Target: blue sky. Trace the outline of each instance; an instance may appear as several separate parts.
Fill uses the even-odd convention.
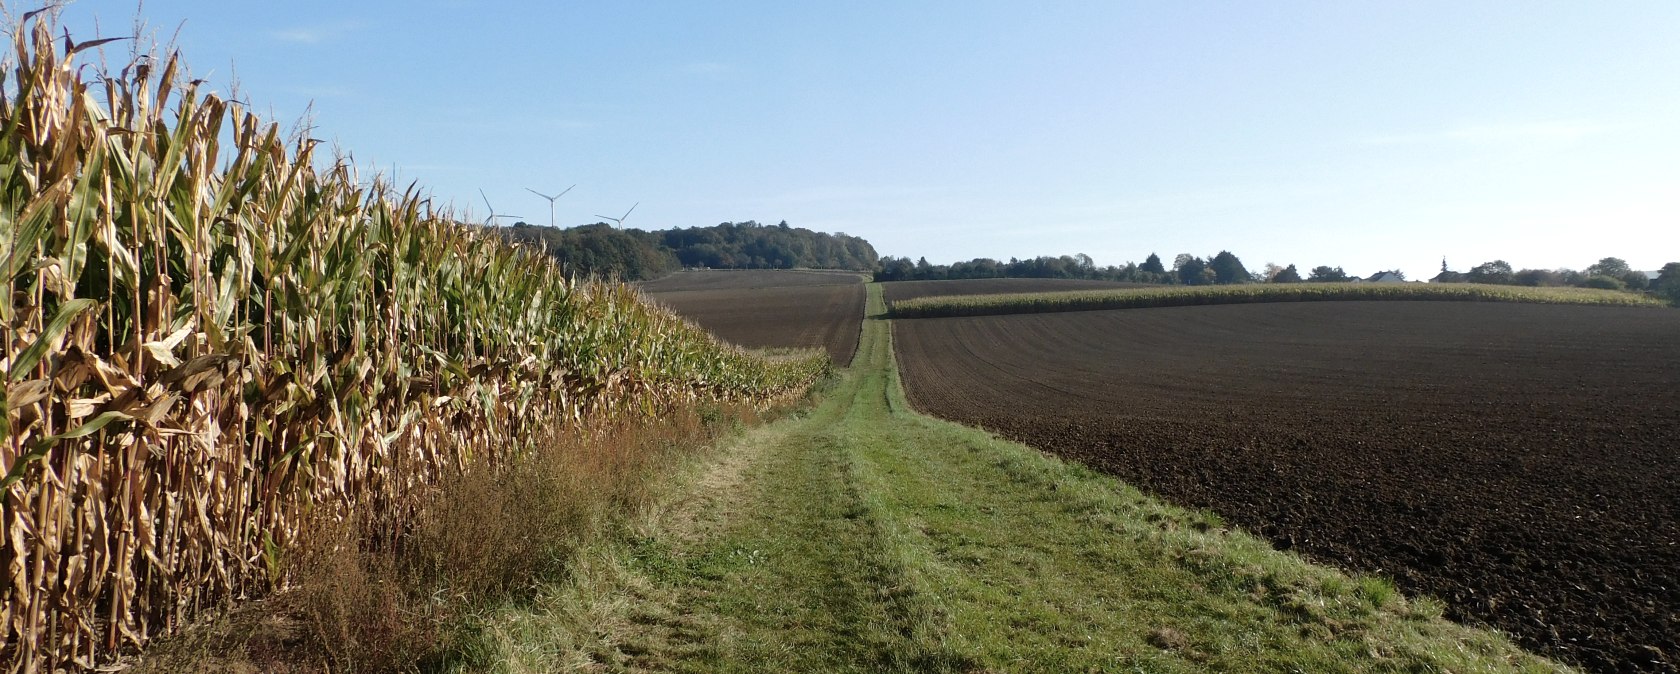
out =
[[[1443,255],[1459,270],[1500,257],[1519,267],[1582,267],[1609,255],[1652,270],[1680,254],[1680,2],[1082,2],[612,3],[484,2],[445,0],[262,3],[231,0],[147,0],[142,16],[163,40],[175,33],[193,71],[225,91],[236,73],[243,99],[289,123],[313,106],[314,136],[336,141],[366,169],[391,172],[482,218],[481,188],[500,211],[546,225],[549,205],[524,187],[550,193],[577,184],[556,206],[559,225],[586,224],[641,203],[626,224],[657,229],[754,219],[864,236],[884,255],[925,256],[931,261],[1088,253],[1100,264],[1232,250],[1253,270],[1267,263],[1341,266],[1360,274],[1398,267],[1416,279],[1434,275]],[[80,36],[131,33],[134,3],[82,1],[66,9],[66,23]]]

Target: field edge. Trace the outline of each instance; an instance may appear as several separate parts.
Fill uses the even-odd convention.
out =
[[[878,284],[872,284],[858,356],[807,415],[774,424],[714,456],[710,467],[688,472],[646,526],[590,549],[591,566],[539,607],[508,607],[487,620],[496,638],[488,671],[523,671],[536,664],[524,657],[570,643],[569,655],[540,663],[590,671],[752,671],[820,668],[829,671],[1004,671],[1032,661],[1051,668],[1130,664],[1157,671],[1272,671],[1297,665],[1329,671],[1441,671],[1575,671],[1523,651],[1495,632],[1448,622],[1434,599],[1407,599],[1381,578],[1352,576],[1273,549],[1264,540],[1228,528],[1215,516],[1162,503],[1106,475],[978,429],[920,414],[904,394]],[[1129,598],[1126,610],[1095,609],[1094,642],[1072,643],[1062,615],[1083,615],[1104,596]],[[887,629],[851,622],[849,616],[891,618]]]
[[[1670,305],[1656,298],[1630,292],[1581,288],[1541,288],[1463,284],[1394,284],[1314,283],[1273,285],[1179,286],[1160,288],[1126,288],[1106,290],[921,297],[892,303],[889,314],[892,319],[908,319],[1196,306],[1232,304],[1337,301],[1429,301],[1500,302],[1665,308]]]

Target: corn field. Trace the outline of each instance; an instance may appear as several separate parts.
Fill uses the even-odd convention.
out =
[[[183,76],[179,55],[138,59],[120,70],[86,77],[76,62],[91,45],[55,38],[56,18],[39,12],[14,26],[0,101],[0,265],[5,277],[0,433],[0,523],[0,672],[17,673],[91,668],[179,627],[198,611],[275,591],[286,584],[283,561],[306,517],[359,509],[393,533],[407,526],[413,496],[466,470],[515,460],[537,435],[701,400],[769,401],[803,392],[828,365],[819,357],[772,363],[721,345],[693,325],[649,306],[626,287],[572,281],[541,251],[509,245],[434,208],[415,189],[361,180],[350,163],[316,157],[317,141],[283,137],[281,129]]]
[[[1551,288],[1462,284],[1303,283],[1299,284],[1251,284],[984,295],[922,297],[892,303],[892,318],[920,318],[988,315],[1267,302],[1410,300],[1419,301],[1477,301],[1660,307],[1666,305],[1652,297],[1628,292],[1580,288]]]

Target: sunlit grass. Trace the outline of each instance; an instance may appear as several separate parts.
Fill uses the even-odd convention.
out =
[[[1228,525],[1212,513],[1171,506],[1115,479],[978,430],[921,415],[910,409],[897,378],[887,321],[866,320],[857,358],[809,413],[768,425],[723,448],[715,467],[694,472],[658,511],[673,524],[654,524],[591,558],[599,562],[537,606],[511,606],[488,617],[478,647],[479,664],[458,671],[531,672],[568,662],[580,670],[706,672],[1567,672],[1572,670],[1524,652],[1498,634],[1446,621],[1438,600],[1405,596],[1381,577],[1352,575],[1308,562]],[[871,288],[870,316],[883,312],[878,288]]]

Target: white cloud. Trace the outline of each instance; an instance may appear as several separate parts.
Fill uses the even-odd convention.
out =
[[[1378,136],[1365,139],[1366,144],[1379,145],[1403,145],[1451,142],[1484,144],[1491,143],[1536,142],[1552,142],[1573,143],[1608,130],[1607,126],[1588,120],[1558,120],[1552,121],[1467,125],[1439,131]]]

